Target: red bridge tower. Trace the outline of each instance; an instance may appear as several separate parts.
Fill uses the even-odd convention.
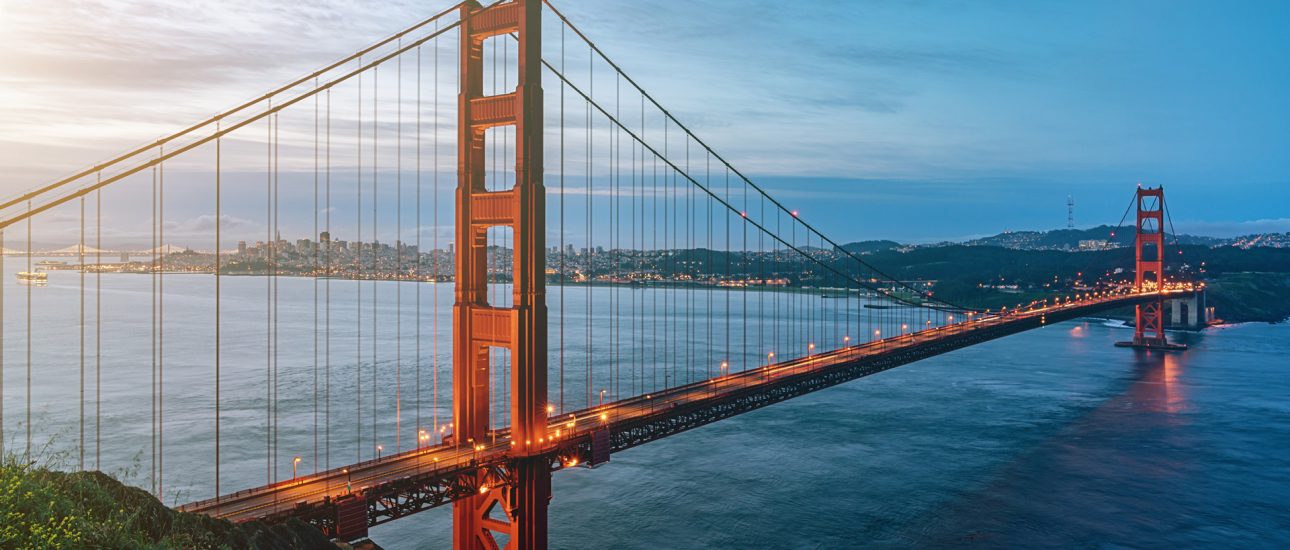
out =
[[[485,7],[471,0],[461,5],[461,74],[459,98],[458,186],[456,200],[456,278],[453,347],[453,408],[454,436],[458,445],[491,444],[489,412],[490,351],[495,348],[508,350],[511,369],[510,438],[506,476],[481,468],[475,481],[477,495],[454,502],[454,549],[544,549],[547,545],[547,509],[551,493],[550,468],[547,455],[553,443],[547,436],[547,314],[544,283],[545,192],[543,182],[543,97],[541,85],[541,0],[514,0]],[[512,307],[498,307],[488,303],[487,262],[488,228],[511,227],[514,240]],[[505,126],[515,127],[515,185],[512,189],[490,191],[485,188],[486,129]],[[507,34],[518,37],[517,87],[513,90],[484,96],[484,43],[489,39],[507,40]]]
[[[1157,294],[1152,300],[1135,306],[1135,334],[1132,342],[1121,342],[1117,345],[1152,349],[1182,349],[1186,346],[1167,342],[1164,330],[1164,257],[1164,202],[1163,187],[1145,188],[1139,186],[1136,192],[1135,269],[1135,292]]]

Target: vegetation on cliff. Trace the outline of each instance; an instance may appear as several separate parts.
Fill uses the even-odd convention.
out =
[[[0,465],[0,548],[117,548],[194,549],[249,548],[261,549],[336,548],[325,536],[311,526],[297,521],[271,526],[254,523],[238,524],[201,515],[176,512],[143,490],[125,485],[101,472],[62,472],[23,463],[10,455]]]

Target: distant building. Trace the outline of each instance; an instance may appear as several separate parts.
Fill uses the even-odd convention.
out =
[[[1086,251],[1107,250],[1113,248],[1109,241],[1105,240],[1080,240],[1078,243],[1079,250]]]
[[[247,253],[247,243],[244,241],[239,241],[237,247],[237,252],[239,256],[245,256]]]

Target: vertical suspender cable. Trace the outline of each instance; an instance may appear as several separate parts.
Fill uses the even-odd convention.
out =
[[[396,58],[396,237],[395,244],[396,266],[396,275],[394,279],[396,304],[396,343],[395,347],[396,385],[395,399],[396,451],[401,451],[401,398],[402,306],[401,293],[403,277],[402,250],[402,140],[402,54]],[[403,41],[399,39],[399,50]]]
[[[372,442],[374,446],[379,447],[377,427],[377,370],[378,327],[377,308],[377,287],[380,276],[379,265],[378,204],[378,174],[379,160],[378,156],[379,136],[378,130],[379,118],[378,108],[379,92],[379,66],[374,66],[373,70],[372,117],[372,233],[372,260],[371,331],[371,382],[372,400],[371,404]]]
[[[164,494],[164,408],[165,322],[165,289],[164,285],[165,277],[165,255],[159,256],[158,292],[158,402],[157,407],[158,437],[158,495]],[[165,233],[164,229],[165,209],[165,192],[164,162],[158,164],[158,241],[164,248],[163,254],[169,252],[169,247],[165,246]],[[158,151],[164,155],[164,146]]]
[[[221,464],[220,457],[221,421],[220,417],[221,369],[221,282],[222,254],[221,249],[222,215],[221,162],[221,151],[222,137],[216,137],[215,185],[215,209],[216,213],[215,236],[215,285],[214,369],[215,401],[214,411],[215,437],[214,463],[215,473],[215,497],[220,496],[220,482]],[[216,123],[216,136],[222,136],[219,119]],[[101,266],[97,271],[101,272]]]
[[[766,346],[767,342],[765,332],[765,304],[768,298],[773,300],[774,296],[769,291],[765,267],[766,253],[764,245],[765,231],[757,231],[758,244],[757,242],[758,251],[757,262],[758,277],[761,288],[757,301],[758,309],[758,342],[760,346]],[[758,197],[759,204],[758,221],[762,224],[768,223],[765,217],[765,197]],[[756,362],[760,363],[760,352],[765,348],[760,348]]]
[[[331,100],[331,87],[326,90],[325,169],[325,226],[328,237],[325,247],[325,311],[324,330],[325,334],[324,351],[324,470],[330,470],[331,448],[330,423],[330,385],[331,366],[330,362],[331,286],[331,281],[333,276],[332,255],[333,249],[331,227]]]
[[[421,326],[421,292],[424,280],[422,256],[423,252],[422,241],[422,130],[421,122],[422,108],[422,49],[419,45],[416,51],[417,60],[416,83],[416,198],[416,257],[415,298],[416,302],[415,317],[416,344],[415,349],[415,390],[416,394],[415,405],[415,422],[418,447],[420,447],[423,439],[422,435],[421,402],[422,395],[421,378],[422,349],[421,344],[422,331]]]
[[[559,267],[560,295],[559,302],[560,306],[559,321],[560,332],[559,341],[559,399],[560,405],[559,410],[562,416],[565,410],[565,372],[565,295],[568,283],[566,267],[565,224],[565,82],[561,79],[560,86],[560,177],[559,182],[560,188],[559,209],[560,215],[559,228],[560,238],[559,253],[560,263]],[[565,26],[561,24],[561,72],[565,70]]]
[[[630,248],[628,252],[629,264],[628,277],[635,281],[634,275],[639,271],[639,264],[635,260],[638,256],[637,231],[637,177],[638,167],[636,158],[638,145],[633,141],[631,151],[631,199],[629,209],[631,213]],[[638,355],[642,342],[641,335],[637,333],[638,321],[641,309],[637,304],[637,298],[640,293],[629,287],[629,296],[631,303],[631,328],[629,333],[631,349],[631,366],[629,384],[629,394],[637,395],[639,382],[642,378],[637,375],[638,368],[643,365]],[[644,393],[642,388],[638,393]]]
[[[279,286],[278,267],[280,236],[280,201],[279,197],[280,165],[279,155],[280,141],[280,115],[275,113],[273,125],[273,218],[274,244],[271,248],[273,253],[271,261],[272,301],[272,430],[273,437],[272,446],[272,479],[276,482],[279,478],[277,473],[279,444],[279,405],[278,401],[279,385]]]
[[[265,192],[266,222],[265,226],[266,236],[265,311],[265,332],[266,344],[265,353],[266,369],[265,404],[266,484],[272,484],[274,480],[272,474],[272,389],[272,262],[275,255],[272,219],[272,197],[273,177],[272,155],[274,118],[270,116],[266,120],[266,179]],[[272,101],[270,98],[269,103],[271,108]]]
[[[310,240],[317,238],[317,243],[312,247],[313,263],[312,267],[313,281],[313,358],[312,366],[313,374],[313,453],[312,468],[317,471],[319,464],[319,424],[320,416],[319,401],[319,347],[320,343],[319,294],[319,281],[320,255],[323,244],[319,231],[320,184],[319,117],[319,109],[318,80],[315,76],[314,85],[314,113],[313,122],[314,144],[313,211],[313,230]]]
[[[652,210],[651,214],[652,224],[652,236],[653,249],[660,252],[665,251],[665,246],[661,246],[659,238],[659,211],[665,209],[660,207],[658,185],[658,155],[651,155],[652,159],[651,176],[651,182]],[[658,357],[663,357],[664,350],[660,348],[660,341],[659,328],[660,322],[659,305],[666,297],[666,289],[660,285],[660,292],[665,292],[659,299],[653,300],[652,312],[653,316],[653,329],[652,333],[653,351]],[[658,391],[658,360],[653,360],[651,364],[651,391]],[[664,372],[666,372],[666,363],[664,363]]]
[[[618,192],[618,177],[620,145],[620,133],[607,116],[608,164],[609,185],[610,190],[608,220],[609,257],[611,267],[609,293],[609,310],[610,344],[609,348],[610,380],[608,387],[611,398],[617,395],[618,371],[618,350],[622,346],[618,336],[620,328],[618,317],[621,307],[617,302],[618,288],[616,281],[618,273],[618,255],[615,237],[621,223],[618,214],[619,197]],[[618,111],[620,105],[618,99],[619,90],[618,85],[619,77],[615,73],[615,110]]]
[[[439,40],[434,40],[434,67],[433,102],[435,115],[432,119],[433,172],[432,177],[433,196],[432,203],[432,241],[431,272],[437,284],[438,281],[439,230],[438,223],[439,199],[439,143],[438,120],[439,94]],[[441,439],[444,434],[439,425],[438,388],[438,318],[439,314],[438,301],[439,290],[436,284],[432,294],[432,362],[432,414],[434,425],[432,433],[439,432]]]
[[[102,267],[101,186],[95,191],[96,201],[96,229],[95,312],[95,450],[95,470],[101,470],[101,326],[101,281]],[[96,173],[96,183],[101,183],[101,173]]]
[[[713,214],[714,201],[710,199],[703,201],[708,205],[705,213],[706,225],[706,251],[703,272],[703,276],[708,287],[703,293],[705,300],[704,316],[706,317],[707,333],[707,356],[705,360],[704,371],[712,379],[713,368],[719,366],[714,360],[714,349],[715,343],[713,322],[714,318],[713,304],[716,291],[709,286],[715,275],[713,253],[713,233],[714,229]],[[705,186],[711,189],[710,154],[705,154]],[[717,371],[719,376],[720,369],[718,367]]]
[[[696,209],[694,203],[693,185],[687,185],[685,190],[686,196],[686,270],[692,283],[695,275],[694,263],[696,243],[695,239]],[[686,330],[685,334],[686,346],[686,382],[691,384],[694,380],[695,361],[694,352],[694,304],[694,285],[687,283],[686,294]],[[690,140],[687,135],[685,143],[685,172],[687,176],[691,173],[690,162]]]
[[[27,450],[23,455],[23,462],[31,463],[31,289],[32,285],[28,280],[27,289],[27,402]],[[31,200],[27,200],[27,272],[31,272]]]
[[[79,403],[79,428],[78,469],[83,471],[85,467],[85,405],[86,361],[85,352],[86,344],[85,278],[85,198],[81,197],[79,201],[80,211],[80,229],[78,249],[79,277],[79,340],[80,348],[79,352],[80,374],[79,388],[80,392]],[[0,254],[3,254],[3,245],[0,241]],[[0,297],[0,309],[3,309],[3,301]],[[0,270],[0,281],[4,275]],[[0,348],[4,345],[0,338]],[[0,456],[4,453],[0,446]],[[2,377],[2,368],[0,368],[0,377]],[[0,431],[0,440],[4,436]],[[0,264],[4,259],[0,257]]]
[[[25,349],[26,355],[26,419],[26,448],[23,460],[27,463],[31,463],[32,431],[32,415],[31,411],[32,381],[32,317],[31,313],[32,305],[32,284],[28,284],[26,290],[26,345]],[[28,199],[27,204],[28,216],[26,220],[27,229],[26,240],[26,269],[28,273],[32,272],[32,220],[30,216],[32,204]]]
[[[586,407],[591,407],[593,403],[592,395],[594,378],[592,368],[593,339],[594,327],[592,299],[592,289],[594,278],[594,246],[592,241],[594,225],[593,218],[593,159],[594,147],[592,137],[592,108],[590,102],[587,102],[585,119],[586,131],[586,183],[587,187],[586,194],[587,199],[586,214],[586,252],[585,256],[586,272],[584,276],[586,280],[586,316],[587,322],[585,355],[586,365],[586,378],[585,382],[586,398]],[[594,60],[589,47],[589,95],[594,98]]]
[[[665,187],[663,208],[664,238],[664,248],[668,251],[666,264],[669,281],[664,299],[664,339],[671,344],[666,346],[669,352],[664,368],[664,389],[670,388],[676,378],[676,369],[678,352],[675,340],[676,324],[674,303],[675,299],[676,280],[675,257],[676,247],[675,230],[677,211],[674,205],[672,170],[665,166],[664,181]],[[664,118],[664,156],[670,154],[669,131],[669,122]]]
[[[635,263],[637,272],[643,271],[645,263],[643,259],[645,255],[645,209],[646,205],[645,194],[645,149],[642,145],[639,149],[639,167],[634,163],[634,169],[638,168],[639,199],[640,205],[639,216],[640,245],[638,250],[635,245],[635,237],[633,237],[633,247],[638,253],[641,260]],[[635,341],[635,346],[637,350],[637,362],[639,370],[639,390],[637,394],[645,394],[645,312],[646,294],[642,285],[641,291],[636,293],[639,297],[639,305],[637,311],[639,319],[639,332]],[[640,125],[642,139],[645,139],[646,132],[643,95],[640,104]],[[633,236],[637,228],[634,223]],[[633,202],[637,199],[634,194]]]
[[[151,248],[149,262],[149,272],[151,301],[150,308],[151,364],[151,409],[150,413],[151,425],[150,441],[151,445],[150,476],[151,490],[154,496],[158,495],[157,490],[157,443],[156,439],[157,429],[157,315],[157,279],[159,246],[157,242],[157,171],[155,165],[151,171],[151,211],[150,215],[151,231]]]
[[[356,407],[355,440],[356,462],[362,462],[362,395],[362,276],[363,268],[362,253],[364,246],[362,235],[362,213],[363,209],[362,196],[363,179],[362,158],[363,151],[362,142],[363,131],[362,72],[357,76],[357,156],[356,179],[357,200],[356,211],[357,250],[353,254],[355,258],[355,285],[356,307],[355,315],[356,345],[355,378],[356,382],[354,398]],[[361,56],[358,65],[362,66]]]
[[[742,241],[742,259],[740,265],[740,276],[745,285],[741,288],[742,308],[741,323],[742,327],[741,350],[741,371],[746,371],[748,367],[748,351],[752,349],[748,341],[748,326],[749,320],[748,299],[751,288],[750,282],[751,276],[751,267],[750,252],[748,240],[748,187],[745,184],[741,211]]]

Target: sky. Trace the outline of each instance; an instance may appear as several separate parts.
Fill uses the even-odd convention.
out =
[[[1117,223],[1136,184],[1165,185],[1177,231],[1222,236],[1290,229],[1290,32],[1290,3],[1167,1],[1009,2],[715,1],[557,0],[555,4],[674,114],[738,168],[839,241],[882,239],[921,242],[1066,226],[1068,196],[1074,198],[1076,226]],[[310,71],[446,7],[431,1],[350,1],[0,0],[0,195],[10,196],[185,126]],[[543,55],[558,56],[558,37],[548,32]],[[197,215],[176,224],[204,227]]]

